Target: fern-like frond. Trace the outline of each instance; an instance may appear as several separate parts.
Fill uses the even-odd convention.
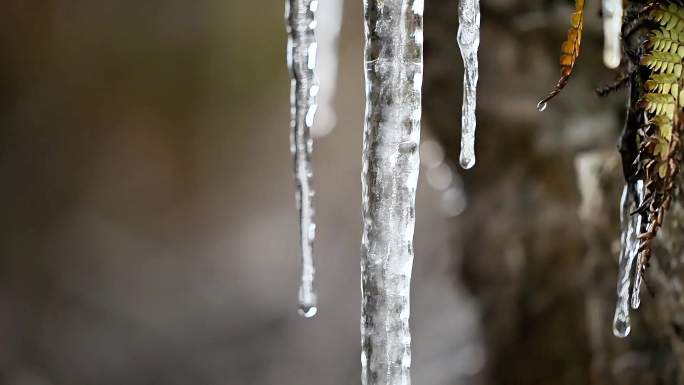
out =
[[[673,119],[675,108],[675,99],[671,94],[653,93],[645,93],[641,99],[640,106],[649,113],[656,115],[663,115]]]
[[[656,127],[659,135],[658,136],[661,140],[665,141],[668,145],[672,138],[673,121],[669,117],[662,115],[657,115],[651,119],[649,123]]]
[[[646,47],[656,51],[672,53],[684,58],[684,32],[680,32],[667,30],[655,30],[648,38],[646,42]]]
[[[558,94],[566,85],[572,73],[577,59],[579,55],[580,48],[583,30],[583,24],[584,0],[575,0],[575,10],[571,16],[571,27],[568,31],[566,40],[562,43],[561,48],[562,53],[560,58],[561,74],[557,83],[550,93],[538,103],[537,108],[541,111],[546,107],[546,103]]]
[[[667,30],[680,32],[684,32],[684,10],[673,4],[667,5],[669,6],[662,5],[654,9],[649,13],[648,18],[657,22]]]
[[[684,56],[684,8],[671,4],[667,6],[656,6],[645,17],[660,24],[659,29],[652,30],[646,41],[644,54],[640,61],[640,65],[650,69],[647,80],[643,83],[644,91],[636,107],[642,109],[646,118],[646,126],[638,131],[639,160],[639,170],[645,184],[645,191],[641,214],[646,216],[646,223],[639,236],[639,274],[644,276],[652,251],[652,242],[662,224],[664,215],[670,204],[673,194],[674,181],[679,168],[681,113],[684,102],[684,83],[682,75],[682,64]]]
[[[671,73],[665,73],[661,74],[653,74],[645,83],[645,89],[650,92],[666,94],[670,94],[674,97],[677,98],[679,94],[679,90],[678,79],[676,75]]]
[[[679,55],[667,52],[653,51],[648,54],[644,55],[640,64],[646,66],[652,70],[662,73],[670,73],[674,74],[679,78],[682,74],[682,60]]]

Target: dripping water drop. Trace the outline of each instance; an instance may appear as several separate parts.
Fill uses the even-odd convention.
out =
[[[613,333],[616,337],[623,338],[627,337],[631,330],[631,328],[628,314],[625,316],[619,318],[617,313],[613,325]]]
[[[462,153],[459,162],[462,168],[467,169],[468,169],[472,168],[475,164],[476,163],[474,154],[470,155]]]
[[[309,305],[301,304],[298,310],[298,314],[303,317],[306,318],[310,318],[314,317],[317,313],[317,307],[312,305]]]
[[[547,107],[547,102],[543,101],[540,101],[537,106],[537,110],[540,112],[543,112]]]

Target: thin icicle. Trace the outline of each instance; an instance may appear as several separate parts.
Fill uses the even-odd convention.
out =
[[[476,90],[478,79],[478,61],[477,56],[480,40],[480,9],[479,0],[460,0],[459,7],[459,17],[458,42],[464,64],[463,102],[462,113],[462,130],[460,163],[463,168],[468,169],[474,166],[475,162],[475,151],[474,147],[476,123],[475,108],[476,110]]]
[[[633,275],[634,279],[632,284],[631,301],[631,305],[632,309],[637,309],[640,305],[640,290],[643,277],[641,273],[643,271],[642,266],[643,262],[639,256],[638,258],[638,247],[639,241],[635,239],[634,244],[630,244],[630,247],[633,251],[634,255],[632,258],[636,259],[635,270]],[[643,201],[645,192],[644,191],[644,186],[643,181],[639,180],[636,186],[639,204]],[[644,222],[645,216],[640,214],[636,214],[633,216],[637,217],[636,233],[640,235],[643,231],[642,226]]]
[[[617,289],[617,301],[613,324],[613,332],[615,336],[625,338],[631,331],[629,311],[630,301],[630,290],[633,278],[637,276],[635,268],[635,260],[638,253],[639,241],[637,237],[640,231],[642,216],[639,214],[631,214],[638,206],[643,198],[643,181],[639,180],[634,187],[627,185],[624,187],[621,199],[620,213],[621,217],[621,230],[619,266]]]
[[[333,103],[336,87],[338,68],[338,38],[341,27],[343,11],[343,0],[326,0],[316,15],[318,26],[316,30],[316,36],[319,48],[316,73],[321,86],[317,99],[319,107],[317,112],[316,123],[312,128],[311,135],[315,138],[324,137],[332,131],[336,124],[337,118]]]
[[[605,65],[609,68],[616,68],[620,65],[621,56],[620,35],[622,23],[623,9],[622,0],[602,0],[603,29],[604,33],[604,43],[603,60]]]
[[[415,196],[419,167],[419,144],[421,109],[423,21],[423,0],[364,0],[366,105],[364,136],[362,184],[363,229],[361,252],[362,316],[361,321],[362,347],[362,385],[409,385],[411,356],[409,323],[410,303],[409,298],[413,253],[413,239],[415,220]]]
[[[643,263],[640,258],[637,258],[636,269],[634,276],[634,280],[632,288],[631,299],[631,305],[632,309],[638,309],[640,305],[640,291],[642,280]]]
[[[296,189],[296,199],[300,222],[300,236],[302,265],[300,286],[298,295],[299,303],[299,313],[305,317],[313,317],[317,312],[316,297],[313,287],[314,274],[313,257],[313,243],[315,232],[312,177],[311,154],[313,144],[310,133],[317,107],[315,98],[319,88],[315,73],[317,43],[315,36],[317,0],[287,0],[286,5],[286,21],[288,36],[287,60],[291,79],[291,149],[294,159],[294,169]]]

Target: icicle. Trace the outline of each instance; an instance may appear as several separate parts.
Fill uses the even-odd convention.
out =
[[[294,168],[297,206],[300,220],[300,235],[302,266],[299,294],[299,313],[305,317],[312,317],[317,313],[316,298],[313,287],[314,274],[313,259],[313,242],[315,234],[314,209],[312,201],[314,196],[312,181],[311,153],[313,144],[310,136],[310,132],[317,107],[315,98],[319,88],[315,73],[317,43],[315,37],[317,0],[287,0],[286,5],[286,19],[288,38],[287,60],[291,79],[291,149],[294,159]]]
[[[480,41],[480,9],[479,0],[460,0],[459,7],[459,17],[458,42],[461,52],[464,64],[463,102],[462,113],[462,130],[460,163],[463,168],[468,169],[474,166],[475,162],[475,153],[474,146],[476,123],[475,111],[476,105],[476,90],[478,79],[478,65],[477,54]]]
[[[631,299],[631,305],[632,309],[638,309],[640,305],[640,290],[642,282],[642,276],[641,272],[643,271],[642,266],[642,262],[640,258],[637,258],[636,269],[634,276],[634,280],[632,288]]]
[[[635,266],[635,260],[638,254],[639,241],[637,237],[640,231],[642,219],[640,214],[631,214],[639,205],[643,197],[643,181],[639,180],[633,188],[628,185],[624,187],[621,199],[620,216],[621,214],[621,230],[619,266],[617,289],[617,301],[613,324],[613,332],[615,336],[623,338],[629,334],[631,329],[629,312],[630,300],[630,290],[633,277],[635,280],[638,275]]]
[[[362,385],[409,385],[411,360],[409,318],[410,305],[409,298],[413,253],[413,239],[415,220],[415,196],[419,167],[419,144],[421,109],[423,21],[423,0],[364,0],[366,105],[363,154],[362,191],[363,227],[361,254],[362,314],[361,323],[362,345]]]
[[[640,291],[642,280],[642,260],[638,256],[638,247],[639,241],[635,239],[634,244],[630,244],[630,246],[633,251],[636,264],[634,275],[634,280],[632,284],[631,301],[632,309],[637,309],[640,305]],[[637,189],[638,199],[639,205],[643,201],[645,192],[644,189],[643,181],[639,180],[636,187]],[[644,216],[640,214],[635,214],[634,216],[639,218],[636,221],[636,234],[643,233],[642,224]]]
[[[631,329],[629,318],[629,300],[631,279],[633,264],[632,253],[630,253],[628,243],[631,237],[632,223],[632,218],[630,214],[631,209],[628,183],[623,188],[620,204],[620,214],[621,234],[620,243],[619,266],[617,286],[617,301],[613,323],[613,332],[616,337],[626,337],[629,333]]]
[[[343,10],[343,0],[327,0],[317,13],[318,26],[316,32],[316,38],[319,46],[316,72],[321,86],[317,99],[319,107],[317,112],[316,123],[312,128],[311,135],[315,138],[324,137],[332,131],[336,124],[337,118],[333,103],[336,86],[338,67],[338,38],[341,26]]]
[[[620,33],[621,31],[623,11],[622,0],[602,0],[603,27],[604,33],[604,43],[603,60],[605,65],[609,68],[618,68],[621,58]]]

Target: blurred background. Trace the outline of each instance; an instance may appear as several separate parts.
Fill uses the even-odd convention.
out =
[[[0,383],[13,385],[216,384],[356,384],[360,382],[359,333],[360,176],[364,99],[362,64],[363,34],[362,1],[321,0],[320,57],[322,90],[314,151],[317,220],[316,257],[319,314],[307,320],[296,315],[299,262],[297,223],[289,146],[289,83],[285,60],[284,4],[280,2],[154,0],[150,1],[8,0],[0,16],[0,271]],[[541,115],[534,106],[557,80],[559,47],[566,34],[572,3],[558,0],[483,0],[476,169],[465,172],[454,167],[459,149],[462,64],[456,41],[457,1],[426,1],[424,111],[412,292],[413,380],[415,384],[675,384],[677,376],[660,381],[674,366],[669,334],[637,316],[629,341],[612,337],[620,167],[615,144],[622,124],[625,92],[598,100],[591,90],[614,76],[601,63],[602,41],[597,1],[588,3],[587,33],[577,71],[566,91]]]

